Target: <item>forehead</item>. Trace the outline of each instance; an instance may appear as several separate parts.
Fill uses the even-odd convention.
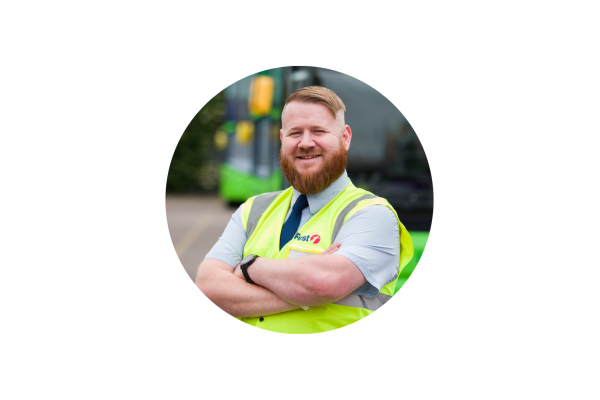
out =
[[[306,103],[294,101],[287,104],[282,115],[282,127],[285,129],[293,126],[310,124],[315,125],[335,125],[338,118],[335,119],[328,107],[320,103]]]

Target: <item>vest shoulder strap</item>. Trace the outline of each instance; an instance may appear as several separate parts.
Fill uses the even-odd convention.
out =
[[[377,198],[378,196],[371,194],[366,194],[356,199],[347,205],[344,209],[338,216],[335,223],[331,239],[331,243],[334,243],[334,240],[337,236],[343,225],[344,221],[346,217],[359,202],[370,199]]]
[[[250,238],[256,227],[259,220],[262,215],[279,194],[283,192],[283,190],[279,191],[273,192],[263,194],[255,197],[251,208],[249,213],[248,220],[246,226],[247,227],[246,232],[247,238]]]

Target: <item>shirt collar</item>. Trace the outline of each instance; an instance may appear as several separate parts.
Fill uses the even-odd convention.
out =
[[[310,214],[313,215],[319,211],[327,204],[347,187],[350,182],[346,170],[340,177],[324,190],[315,194],[310,194],[306,196],[308,201]],[[292,187],[293,193],[290,209],[294,205],[297,199],[302,194]]]

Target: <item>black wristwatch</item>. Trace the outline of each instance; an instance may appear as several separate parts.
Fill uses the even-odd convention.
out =
[[[243,259],[240,263],[240,267],[243,274],[245,278],[246,282],[250,283],[255,284],[250,277],[247,271],[248,267],[260,256],[253,255],[249,255]]]

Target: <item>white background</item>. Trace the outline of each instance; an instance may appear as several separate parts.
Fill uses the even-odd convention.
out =
[[[599,352],[598,170],[599,98],[598,26],[591,2],[468,2],[418,2],[418,7],[386,3],[313,2],[213,3],[100,2],[94,7],[80,2],[5,2],[0,11],[1,61],[1,268],[0,396],[8,399],[59,398],[63,399],[332,398],[478,399],[599,398]],[[371,85],[391,100],[411,122],[426,151],[434,178],[435,210],[430,239],[418,268],[393,301],[372,316],[349,327],[317,335],[286,335],[259,330],[232,319],[208,301],[190,281],[176,255],[167,230],[164,195],[168,167],[177,142],[192,117],[218,91],[250,73],[286,65],[312,65],[342,71]]]

